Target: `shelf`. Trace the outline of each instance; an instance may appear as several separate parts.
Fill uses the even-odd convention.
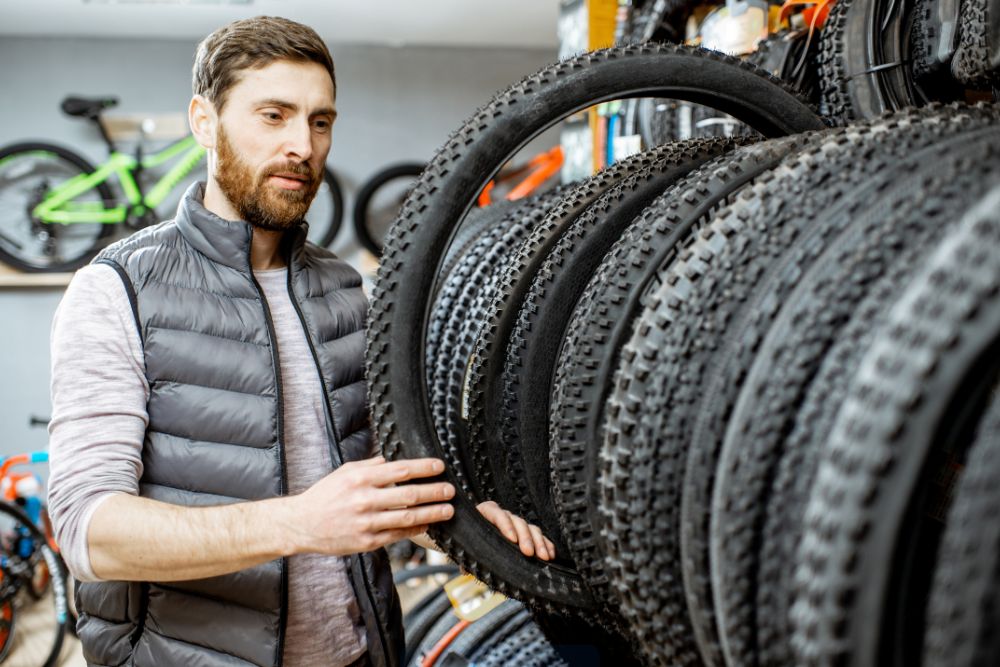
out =
[[[73,277],[74,273],[26,273],[17,271],[0,263],[0,289],[58,288],[65,288]]]

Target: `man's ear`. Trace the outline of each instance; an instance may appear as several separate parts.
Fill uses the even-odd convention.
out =
[[[191,100],[188,113],[189,117],[189,125],[193,135],[198,143],[207,150],[215,149],[218,123],[218,117],[214,105],[202,95],[194,95]]]

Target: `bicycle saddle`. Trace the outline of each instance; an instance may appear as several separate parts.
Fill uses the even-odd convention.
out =
[[[118,105],[118,97],[92,98],[86,98],[70,96],[64,99],[61,104],[62,111],[68,115],[73,116],[78,116],[90,118],[96,118],[102,110]]]

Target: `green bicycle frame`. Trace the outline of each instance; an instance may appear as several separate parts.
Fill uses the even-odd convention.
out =
[[[171,191],[195,168],[205,155],[205,149],[197,144],[193,136],[188,136],[138,162],[134,157],[116,151],[92,173],[78,175],[55,187],[32,211],[33,216],[45,223],[56,224],[91,223],[117,224],[124,223],[131,209],[140,214],[161,204]],[[106,208],[102,202],[73,202],[74,198],[94,188],[113,175],[117,175],[129,204]],[[144,169],[157,167],[180,155],[178,162],[156,182],[147,194],[143,196],[133,175],[139,165]]]

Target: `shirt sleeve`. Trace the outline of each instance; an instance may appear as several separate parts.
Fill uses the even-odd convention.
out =
[[[100,504],[112,495],[123,493],[137,495],[142,469],[141,453],[148,419],[147,408],[149,392],[138,329],[125,287],[117,272],[108,265],[87,265],[74,276],[54,316],[51,335],[51,389],[52,417],[49,427],[50,469],[48,503],[56,538],[69,570],[79,581],[97,581],[90,563],[87,536],[91,518]]]

